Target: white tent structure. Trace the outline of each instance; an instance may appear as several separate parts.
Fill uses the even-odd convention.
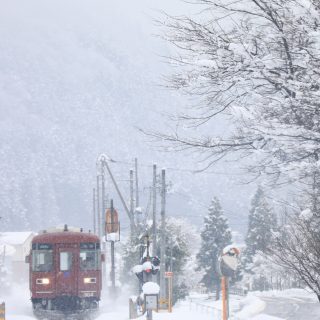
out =
[[[32,238],[36,235],[30,231],[28,232],[4,232],[0,233],[0,263],[5,266],[8,271],[12,281],[26,281],[28,278],[28,266],[25,262],[25,256],[29,254],[30,251]]]

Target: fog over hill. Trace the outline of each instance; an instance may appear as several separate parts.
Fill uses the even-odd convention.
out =
[[[233,226],[243,230],[247,213],[248,197],[253,188],[236,185],[237,178],[221,165],[210,170],[220,174],[204,173],[195,175],[183,169],[195,169],[199,156],[195,154],[179,154],[172,152],[160,152],[148,142],[149,138],[140,133],[137,128],[165,130],[169,124],[163,114],[176,111],[187,102],[181,97],[159,86],[161,76],[169,68],[160,58],[171,50],[166,43],[153,36],[159,30],[152,20],[162,10],[172,13],[188,12],[191,8],[177,0],[163,1],[63,0],[0,0],[0,171],[1,182],[0,197],[0,214],[3,218],[0,227],[7,230],[40,229],[55,224],[90,225],[92,190],[95,182],[95,162],[98,155],[104,152],[119,161],[112,166],[121,188],[128,198],[128,172],[133,158],[137,156],[141,165],[140,170],[142,206],[146,207],[152,175],[151,165],[155,162],[161,167],[168,167],[168,179],[173,183],[168,199],[168,214],[188,217],[200,225],[212,195],[220,197]],[[108,181],[108,193],[116,198],[114,189]],[[126,225],[125,216],[122,211],[122,221]]]

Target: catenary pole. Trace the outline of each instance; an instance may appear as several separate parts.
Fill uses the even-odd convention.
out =
[[[134,194],[133,186],[134,184],[134,176],[132,168],[130,171],[130,215],[134,220],[134,198],[133,200]]]
[[[93,188],[93,233],[96,234],[96,190],[97,189]]]
[[[100,202],[100,180],[99,169],[97,172],[97,234],[99,238],[100,240],[101,238],[101,219]]]
[[[105,178],[104,169],[102,165],[101,166],[101,216],[102,218],[100,222],[101,226],[99,227],[102,229],[101,227],[104,221],[104,217],[106,209],[105,206]]]
[[[135,205],[137,207],[139,207],[139,190],[138,173],[138,161],[136,157],[135,159],[135,195],[136,199],[134,200],[136,200]]]
[[[166,246],[165,237],[165,222],[166,200],[166,172],[163,168],[161,174],[161,229],[160,250],[160,299],[166,299],[166,292],[165,273],[165,250]]]
[[[105,230],[103,226],[105,226],[105,217],[106,209],[105,205],[106,205],[105,179],[105,172],[102,161],[101,162],[101,216],[100,223],[99,227],[101,231],[101,240],[104,235],[105,237]],[[103,263],[104,266],[102,270],[102,275],[103,283],[104,287],[106,287],[107,281],[105,265],[105,263]],[[102,251],[106,256],[106,242],[102,241]]]
[[[155,163],[153,166],[153,184],[152,195],[153,202],[152,200],[153,206],[153,211],[152,209],[153,216],[152,214],[153,219],[152,234],[152,255],[155,256],[156,256],[157,248],[157,231],[156,214],[157,186],[157,167]]]
[[[111,278],[113,293],[115,293],[115,242],[113,241],[111,241]],[[110,207],[111,213],[111,226],[113,226],[114,222],[114,214],[113,199],[111,199]]]
[[[108,172],[110,176],[116,190],[122,203],[125,210],[128,216],[130,223],[131,236],[132,235],[133,235],[135,231],[135,227],[134,223],[133,216],[131,216],[130,211],[122,195],[115,179],[106,160],[104,160],[103,163],[107,169]]]

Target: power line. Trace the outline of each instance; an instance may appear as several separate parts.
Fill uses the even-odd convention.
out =
[[[193,174],[197,174],[202,172],[201,170],[197,170],[185,168],[170,167],[166,167],[167,170],[182,172],[188,172]],[[243,173],[238,173],[240,172],[234,173],[225,172],[209,171],[205,171],[206,175],[208,173],[212,174],[223,175],[236,175],[241,176],[245,174]],[[134,166],[134,162],[131,162],[119,160],[114,160],[114,158],[112,162],[118,164],[124,164],[130,166]],[[139,162],[139,166],[144,167],[152,168],[153,165]]]

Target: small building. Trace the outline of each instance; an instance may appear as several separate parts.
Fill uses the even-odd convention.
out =
[[[4,264],[8,270],[11,281],[15,282],[28,281],[28,270],[29,266],[25,262],[25,257],[29,254],[31,246],[31,242],[33,238],[36,234],[30,231],[28,232],[0,232],[0,263]]]

